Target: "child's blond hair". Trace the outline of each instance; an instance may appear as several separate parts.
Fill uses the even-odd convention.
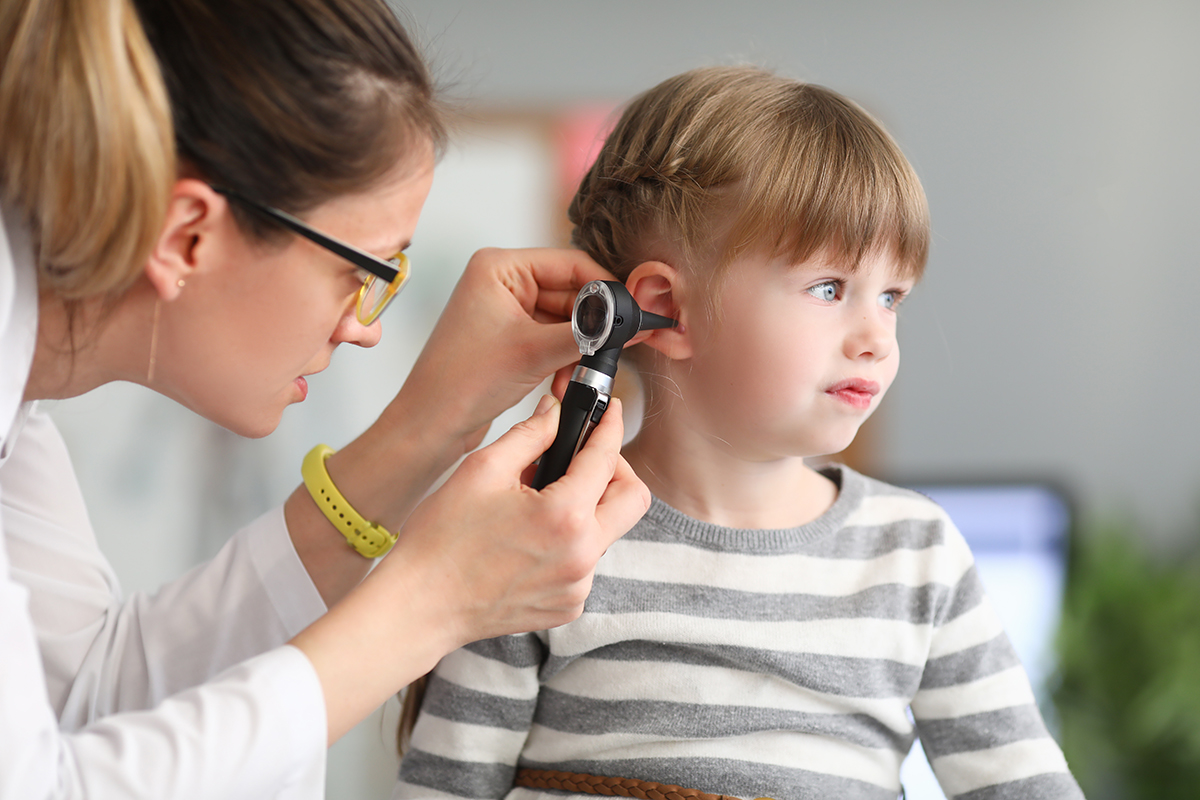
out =
[[[878,122],[851,101],[824,87],[784,78],[755,67],[726,66],[696,69],[668,79],[634,99],[624,111],[570,204],[574,243],[623,280],[641,261],[682,259],[684,267],[707,264],[701,273],[715,280],[733,259],[751,252],[800,264],[820,251],[852,268],[873,251],[890,248],[906,278],[922,275],[929,248],[928,211],[922,185],[898,146]]]

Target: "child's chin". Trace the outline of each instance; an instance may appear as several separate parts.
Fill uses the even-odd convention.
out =
[[[820,445],[812,449],[815,451],[807,454],[806,457],[822,458],[836,456],[847,450],[853,442],[855,437],[851,435],[852,436],[832,438],[819,444]]]

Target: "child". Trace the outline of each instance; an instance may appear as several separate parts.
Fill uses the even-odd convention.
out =
[[[432,674],[394,797],[535,798],[549,788],[651,797],[649,782],[744,798],[895,798],[901,789],[897,773],[917,731],[948,796],[976,798],[1082,798],[1059,750],[1045,729],[1025,674],[985,597],[965,542],[941,509],[925,498],[834,465],[814,470],[803,459],[844,450],[892,382],[897,370],[896,312],[924,268],[929,239],[926,200],[917,178],[891,138],[864,111],[830,91],[749,68],[708,68],[673,77],[631,102],[570,206],[576,243],[625,282],[643,309],[680,320],[678,328],[642,333],[632,353],[647,385],[645,423],[624,454],[655,495],[650,512],[602,558],[583,617],[555,630],[483,641],[449,655]]]

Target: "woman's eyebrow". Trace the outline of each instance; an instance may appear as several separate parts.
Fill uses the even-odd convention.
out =
[[[400,240],[399,246],[389,245],[377,249],[373,248],[367,251],[375,254],[382,253],[386,251],[386,255],[381,257],[387,258],[404,251],[411,247],[412,242],[411,238]]]

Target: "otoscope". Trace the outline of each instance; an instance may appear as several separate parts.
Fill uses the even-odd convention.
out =
[[[575,454],[581,448],[609,405],[619,357],[624,345],[640,331],[673,327],[678,324],[676,320],[642,311],[623,283],[615,281],[592,281],[582,287],[575,301],[571,320],[573,334],[582,356],[571,377],[562,400],[558,430],[554,442],[541,458],[532,485],[539,490],[561,477]]]

